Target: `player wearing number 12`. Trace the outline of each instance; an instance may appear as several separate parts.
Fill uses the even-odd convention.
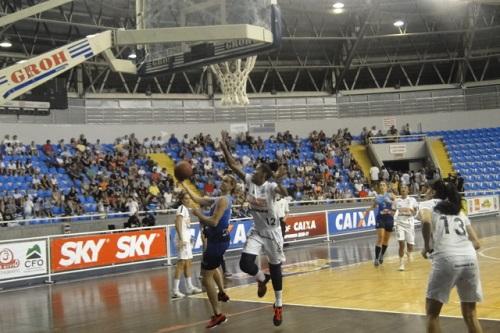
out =
[[[274,313],[273,322],[275,326],[281,325],[283,312],[282,297],[282,273],[281,264],[285,259],[283,251],[283,238],[281,231],[280,222],[275,210],[274,203],[277,194],[287,197],[287,190],[279,183],[286,174],[286,170],[281,167],[274,174],[269,165],[262,163],[257,167],[254,174],[245,174],[240,166],[232,157],[227,144],[228,136],[227,132],[222,132],[221,147],[226,161],[230,168],[245,182],[247,199],[254,224],[250,231],[241,256],[240,265],[241,270],[250,275],[255,276],[258,284],[258,297],[263,297],[267,289],[266,283],[271,280],[275,294]],[[256,258],[262,251],[268,256],[270,275],[263,273],[255,263]]]
[[[433,184],[434,197],[441,200],[420,210],[420,218],[423,223],[422,231],[424,240],[424,249],[421,253],[425,258],[432,258],[432,269],[429,279],[426,298],[427,326],[427,332],[441,332],[439,324],[439,316],[443,303],[447,303],[451,289],[456,286],[460,298],[462,313],[469,332],[482,332],[476,310],[476,302],[482,301],[482,293],[477,256],[475,250],[479,249],[480,245],[476,234],[467,217],[461,210],[461,197],[453,183],[438,181]]]

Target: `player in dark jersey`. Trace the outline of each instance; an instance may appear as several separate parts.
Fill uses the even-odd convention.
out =
[[[210,207],[210,211],[207,216],[199,209],[193,209],[193,215],[197,216],[207,241],[203,254],[202,265],[202,283],[206,290],[213,312],[211,319],[206,327],[211,328],[221,324],[227,321],[226,317],[221,311],[219,301],[227,302],[229,299],[224,290],[223,279],[219,268],[222,263],[224,254],[230,243],[230,238],[229,229],[232,207],[232,199],[231,194],[236,188],[236,179],[231,176],[227,175],[223,177],[220,187],[221,196],[212,198],[208,197],[200,197],[193,192],[186,186],[182,184],[184,188],[194,201],[202,207]],[[219,290],[218,293],[213,282],[215,282]]]
[[[377,241],[375,248],[375,255],[374,264],[377,268],[378,265],[383,263],[383,257],[386,251],[390,237],[394,229],[394,204],[395,196],[391,193],[387,192],[388,188],[387,183],[383,181],[379,183],[379,193],[375,198],[372,205],[364,212],[364,218],[360,221],[359,225],[364,226],[366,217],[371,210],[377,209],[376,219]]]

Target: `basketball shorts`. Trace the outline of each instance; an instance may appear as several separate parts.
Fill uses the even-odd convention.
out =
[[[243,251],[245,253],[256,255],[265,254],[268,258],[269,263],[275,265],[285,262],[286,259],[283,250],[283,237],[280,229],[276,229],[276,230],[270,233],[266,233],[265,235],[259,234],[256,229],[251,229],[248,235]]]
[[[444,303],[448,302],[451,289],[456,286],[459,297],[462,302],[480,302],[483,296],[478,264],[477,257],[473,256],[454,256],[450,257],[432,258],[432,268],[429,279],[426,297]]]
[[[409,224],[397,223],[396,230],[397,236],[397,240],[400,241],[405,241],[409,244],[414,245],[415,243],[415,230],[413,226]]]
[[[380,214],[376,216],[376,229],[378,229],[382,228],[391,233],[394,229],[394,218],[392,215],[388,214]]]
[[[203,253],[201,268],[204,270],[212,270],[218,268],[222,263],[224,254],[228,248],[231,243],[227,241],[221,242],[212,242],[208,241],[205,249]]]
[[[192,250],[192,246],[191,242],[187,241],[184,245],[180,245],[178,241],[176,244],[176,246],[178,254],[178,259],[181,260],[191,260],[193,257]]]

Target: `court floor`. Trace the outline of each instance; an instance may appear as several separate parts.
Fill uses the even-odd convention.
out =
[[[374,234],[363,237],[303,245],[293,245],[287,249],[287,262],[284,268],[284,323],[277,328],[272,325],[272,287],[263,299],[256,298],[256,284],[237,269],[238,255],[227,257],[228,269],[235,274],[227,281],[230,302],[223,305],[224,312],[228,314],[228,322],[213,330],[221,332],[393,332],[425,332],[424,297],[430,263],[415,252],[412,261],[404,272],[397,271],[398,265],[396,242],[391,241],[386,260],[381,267],[375,268],[372,263]],[[157,333],[176,332],[206,332],[205,325],[210,313],[207,301],[202,294],[178,300],[170,299],[173,267],[159,267],[142,271],[0,292],[0,332],[153,332]],[[482,247],[479,253],[480,267],[485,299],[477,308],[485,332],[500,332],[500,217],[481,218],[474,223],[482,239]],[[449,303],[443,309],[442,327],[444,332],[465,332],[465,326],[461,320],[457,294],[453,292]],[[421,243],[420,235],[417,239],[417,249]],[[197,262],[195,274],[199,274]]]

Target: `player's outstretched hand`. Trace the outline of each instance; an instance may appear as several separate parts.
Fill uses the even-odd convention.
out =
[[[287,170],[285,166],[283,165],[282,164],[274,174],[274,176],[273,176],[275,180],[280,180],[287,175]]]

